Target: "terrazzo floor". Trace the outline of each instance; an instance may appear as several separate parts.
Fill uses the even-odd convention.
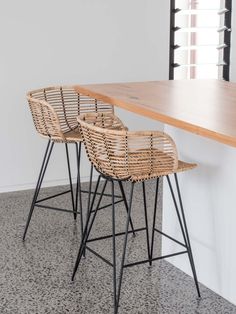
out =
[[[97,313],[112,314],[112,269],[89,252],[83,260],[73,283],[71,281],[71,275],[80,240],[80,220],[74,222],[72,214],[55,212],[44,209],[36,209],[29,228],[26,241],[22,243],[22,236],[33,192],[27,191],[0,194],[0,314],[62,314],[69,313],[90,314]],[[190,314],[195,313],[220,314],[236,313],[236,307],[200,284],[202,295],[202,300],[197,300],[195,287],[192,278],[173,266],[167,261],[162,260],[154,263],[150,269],[146,264],[129,268],[124,271],[124,275],[120,305],[119,314]],[[139,257],[145,257],[146,251],[144,232],[140,232],[135,238],[129,237],[128,260],[132,261]],[[103,235],[111,232],[111,212],[108,208],[99,212],[94,231],[97,235]],[[143,210],[141,204],[141,194],[137,186],[134,200],[133,213],[133,219],[136,227],[140,227],[143,222]],[[111,240],[96,242],[96,250],[100,252],[106,257],[111,259]],[[123,207],[120,203],[117,207],[117,232],[124,226],[125,214]],[[52,200],[51,204],[55,206],[68,207],[70,203],[70,198],[65,196]],[[62,187],[42,189],[42,197],[61,191]],[[147,199],[152,199],[154,185],[151,181],[147,189],[148,194]],[[160,239],[156,240],[156,252],[160,252]],[[118,243],[118,249],[122,248],[122,236]],[[152,214],[152,204],[150,200],[148,211]],[[104,204],[108,202],[109,198],[104,198]]]

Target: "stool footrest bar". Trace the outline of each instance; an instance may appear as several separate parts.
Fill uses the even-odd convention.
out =
[[[79,212],[71,210],[60,208],[50,206],[46,205],[43,205],[35,204],[35,207],[43,208],[52,210],[63,211],[61,212],[75,213],[80,214]]]
[[[95,238],[93,238],[86,241],[88,242],[92,242],[100,240],[104,240],[110,238],[114,237],[112,236],[114,235],[106,235],[108,236],[103,236]],[[146,230],[146,228],[140,228],[133,230],[129,230],[128,232],[129,234],[134,232],[138,232]],[[125,232],[119,232],[121,233],[116,233],[115,236],[118,236],[125,235]]]
[[[52,210],[63,211],[61,212],[75,213],[80,214],[80,212],[66,209],[54,207],[46,205],[42,205],[36,204],[39,202],[35,203],[35,207],[48,209]],[[105,205],[97,209],[99,210],[104,209],[108,207],[112,206],[112,204],[107,204],[109,205]],[[118,200],[120,201],[115,202],[116,204],[124,201],[122,200]],[[95,210],[91,211],[94,212],[94,211]],[[43,201],[42,199],[41,201]],[[65,192],[64,193],[65,195]]]
[[[161,256],[154,258],[151,259],[151,261],[155,261],[176,256],[188,253],[188,251],[181,251],[179,252],[178,252],[166,255]],[[86,249],[102,260],[107,264],[112,267],[113,267],[113,264],[105,258],[98,253],[92,249],[90,247],[86,246]],[[122,267],[126,268],[143,264],[148,263],[149,263],[149,259],[144,259],[146,260],[143,260],[131,263],[126,264]]]
[[[113,267],[113,264],[105,258],[95,251],[87,246],[86,245],[86,249],[102,260],[110,266]]]
[[[98,208],[98,211],[102,209],[104,209],[112,206],[112,203],[108,204]],[[124,199],[120,200],[119,200],[114,203],[117,204],[124,201],[122,200]],[[96,211],[94,210],[92,210],[92,213]]]
[[[180,245],[186,248],[187,248],[187,246],[181,242],[177,240],[163,232],[155,228],[154,229],[155,231],[166,237]]]
[[[81,193],[87,193],[88,194],[89,193],[94,194],[94,192],[92,191],[90,192],[85,190],[81,190]],[[112,197],[112,195],[108,193],[104,193],[103,196]],[[120,195],[114,195],[115,198],[124,198]],[[99,192],[95,193],[98,195],[101,195],[101,193]]]
[[[154,261],[166,258],[168,258],[179,255],[188,253],[188,251],[183,251],[175,253],[162,256],[150,259],[152,260],[150,261]],[[125,268],[138,265],[146,263],[149,263],[149,259],[145,259],[147,260],[144,260],[132,263],[125,264],[123,267]]]
[[[41,199],[38,200],[34,203],[36,204],[50,199],[63,195],[71,192],[71,190],[69,190],[62,192],[48,197]]]

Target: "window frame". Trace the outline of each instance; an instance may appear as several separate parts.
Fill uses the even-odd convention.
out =
[[[231,44],[231,34],[232,12],[232,0],[221,0],[225,3],[224,7],[228,10],[224,15],[224,26],[228,27],[224,32],[224,42],[226,45],[223,52],[223,60],[226,64],[221,67],[223,67],[222,72],[222,79],[226,81],[230,81],[230,66]],[[175,21],[175,15],[177,12],[176,4],[176,0],[170,0],[170,26],[169,49],[169,79],[172,80],[174,79],[174,75],[175,69],[178,65],[175,62],[175,52],[176,48],[175,39],[175,31],[176,33],[175,26],[176,28]],[[193,67],[190,73],[190,78],[194,77],[195,71]],[[194,57],[194,52],[193,55]]]

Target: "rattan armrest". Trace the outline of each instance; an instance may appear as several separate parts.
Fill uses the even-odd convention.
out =
[[[56,112],[52,106],[47,102],[43,100],[41,100],[28,96],[27,97],[27,98],[32,115],[34,124],[36,129],[41,136],[51,138],[55,140],[59,140],[64,139],[64,136],[60,126],[59,118]]]
[[[127,132],[127,158],[130,171],[132,167],[132,173],[136,172],[147,172],[150,174],[159,172],[163,172],[163,173],[172,171],[174,172],[178,167],[178,158],[177,149],[175,144],[173,140],[170,136],[163,132],[157,131],[139,131],[135,132]]]

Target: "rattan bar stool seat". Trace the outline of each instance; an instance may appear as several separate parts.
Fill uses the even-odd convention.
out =
[[[76,129],[69,131],[68,132],[63,134],[65,139],[65,142],[70,143],[74,143],[82,141],[82,137],[79,129],[78,126]]]
[[[102,129],[100,120],[109,118],[109,113],[91,113],[78,116],[78,120],[88,156],[98,171],[111,178],[121,180],[127,180],[135,182],[168,175],[196,168],[196,164],[188,163],[178,160],[177,150],[174,141],[165,133],[157,131],[137,131],[119,130],[103,127]]]
[[[35,207],[46,208],[56,210],[61,210],[65,212],[73,212],[75,220],[79,212],[81,220],[81,235],[83,230],[83,221],[81,193],[88,193],[88,209],[90,205],[90,196],[92,192],[92,185],[93,167],[91,167],[90,177],[89,190],[81,190],[80,173],[81,148],[82,138],[77,120],[77,116],[82,113],[105,112],[106,116],[97,120],[97,125],[102,128],[104,127],[119,130],[125,130],[127,129],[119,118],[115,116],[113,105],[107,104],[87,96],[76,93],[72,87],[68,86],[58,86],[54,87],[49,87],[42,89],[34,90],[27,93],[27,98],[36,130],[42,137],[48,139],[48,143],[46,149],[32,202],[25,229],[23,239],[25,238],[31,218],[33,212]],[[46,198],[38,200],[40,190],[53,148],[55,143],[61,143],[65,145],[70,188],[66,191]],[[71,193],[72,210],[61,208],[56,208],[48,205],[42,202],[67,193]],[[76,152],[77,174],[76,190],[73,189],[68,144],[75,144]],[[123,197],[119,195],[117,198],[121,198],[123,202]]]
[[[112,213],[111,217],[112,227],[112,234],[90,239],[90,234],[94,224],[101,199],[93,210],[93,203],[89,210],[81,243],[73,271],[72,280],[73,280],[80,263],[84,250],[86,249],[101,259],[109,265],[113,267],[113,286],[114,314],[118,314],[123,272],[125,268],[142,264],[147,263],[151,266],[153,261],[171,257],[183,254],[188,254],[189,260],[191,266],[198,297],[200,297],[200,293],[192,251],[187,227],[179,185],[177,177],[177,173],[193,169],[197,166],[193,163],[189,163],[179,160],[176,146],[172,138],[165,133],[157,131],[141,131],[133,132],[126,130],[114,130],[103,127],[102,129],[100,121],[108,119],[107,113],[90,113],[78,115],[78,122],[87,154],[91,162],[100,174],[97,183],[96,190],[100,183],[100,178],[104,178],[103,187],[101,197],[108,181],[111,183],[112,196],[114,196],[114,183],[116,182],[121,185],[123,181],[131,181],[130,197],[126,205],[128,213],[125,226],[125,232],[116,233],[116,214],[114,197],[112,203]],[[126,262],[126,251],[129,231],[129,225],[131,212],[134,186],[141,181],[143,193],[143,203],[145,227],[134,230],[136,232],[146,231],[147,253],[147,259],[132,262]],[[168,183],[182,234],[184,240],[175,239],[171,236],[156,228],[156,217],[158,200],[159,182],[159,177],[165,177]],[[156,232],[181,246],[181,251],[162,256],[155,257],[154,252],[154,242]],[[154,196],[154,205],[151,236],[151,242],[150,240],[148,218],[147,209],[148,211],[145,182],[150,179],[156,179],[156,186]],[[112,238],[113,252],[113,263],[90,247],[88,243],[111,238]],[[117,276],[117,270],[116,237],[124,235],[124,242],[119,274]],[[174,176],[176,187],[176,192],[172,186],[170,175]],[[177,191],[178,201],[175,195]]]
[[[157,171],[153,173],[150,174],[145,172],[145,170],[142,174],[142,169],[140,169],[139,173],[132,173],[131,178],[130,176],[129,181],[136,182],[146,181],[147,180],[165,176],[171,174],[173,174],[168,171]],[[178,166],[176,170],[175,169],[175,173],[186,171],[193,169],[198,165],[190,163],[189,163],[178,160]]]
[[[126,178],[128,181],[137,182],[145,181],[147,180],[172,174],[173,172],[165,169],[168,163],[171,164],[173,163],[172,157],[171,157],[164,153],[157,150],[152,150],[152,158],[157,161],[156,167],[155,167],[150,174],[149,169],[150,153],[144,152],[141,149],[136,152],[131,152],[126,156],[129,160],[132,165],[132,159],[140,166],[138,167],[129,167],[129,172],[130,176]],[[178,161],[177,166],[174,172],[177,173],[190,170],[198,166],[194,163],[189,163],[179,160]],[[112,156],[117,162],[125,157],[119,154]],[[143,163],[147,163],[148,167],[142,166]]]

